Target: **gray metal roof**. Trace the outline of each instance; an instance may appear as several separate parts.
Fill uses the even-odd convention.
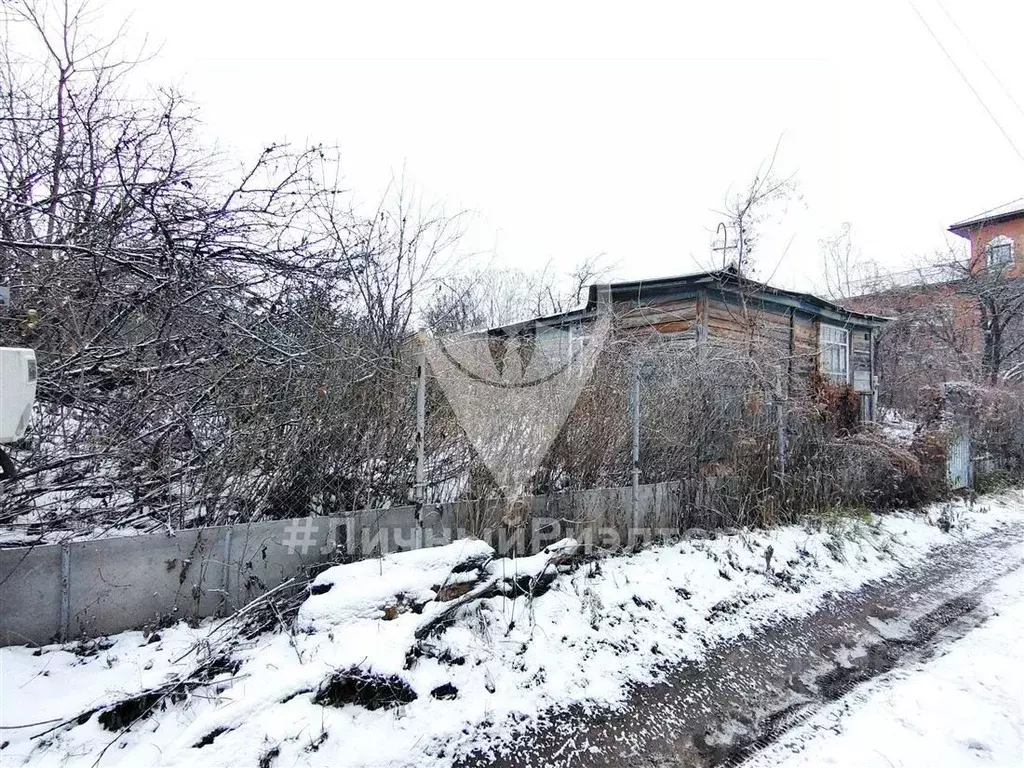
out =
[[[489,329],[485,332],[512,332],[536,324],[556,326],[592,319],[597,316],[599,290],[608,290],[612,301],[636,301],[641,302],[695,294],[698,290],[705,289],[765,302],[842,322],[857,321],[867,325],[879,326],[893,320],[889,317],[855,311],[814,295],[779,288],[742,277],[732,268],[643,280],[593,284],[589,288],[588,300],[585,306],[563,313],[530,319]]]
[[[611,292],[612,300],[633,300],[640,301],[664,298],[677,292],[709,287],[735,294],[741,294],[777,304],[802,310],[812,314],[833,314],[863,320],[871,324],[882,324],[893,318],[853,311],[840,305],[812,294],[783,289],[743,277],[732,268],[646,280],[611,283],[606,286]],[[589,295],[588,308],[596,308],[598,285],[591,285]]]

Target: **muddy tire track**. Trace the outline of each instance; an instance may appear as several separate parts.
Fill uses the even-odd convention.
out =
[[[818,611],[802,618],[781,621],[738,640],[708,649],[704,662],[679,664],[667,670],[659,683],[631,690],[626,707],[585,712],[577,707],[550,711],[510,742],[497,744],[458,763],[466,768],[548,766],[600,767],[653,766],[700,768],[738,765],[743,759],[861,684],[897,667],[922,661],[987,618],[982,599],[995,580],[1024,564],[1024,524],[1011,524],[972,540],[955,540],[935,550],[926,562],[902,569],[886,579],[866,585],[856,592],[832,595]]]

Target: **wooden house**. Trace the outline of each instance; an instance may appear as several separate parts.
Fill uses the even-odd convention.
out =
[[[587,343],[588,329],[598,314],[600,300],[608,301],[614,316],[613,333],[615,340],[646,337],[687,347],[702,344],[729,344],[774,362],[787,393],[808,386],[814,371],[835,384],[849,386],[860,396],[862,420],[874,419],[878,379],[877,334],[888,318],[851,310],[813,295],[782,289],[745,278],[730,269],[656,279],[591,285],[586,306],[563,314],[533,319],[489,332],[498,333],[561,334],[572,345]]]

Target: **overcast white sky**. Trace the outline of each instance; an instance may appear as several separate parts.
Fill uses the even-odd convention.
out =
[[[1024,195],[1024,162],[983,109],[906,0],[659,3],[310,2],[179,1],[138,3],[116,0],[106,3],[110,20],[132,12],[131,30],[163,45],[146,77],[181,87],[200,104],[212,136],[224,147],[246,154],[273,140],[336,143],[342,148],[347,185],[370,200],[401,169],[430,197],[476,213],[465,247],[496,252],[497,263],[531,267],[552,259],[562,266],[601,252],[618,263],[621,278],[653,277],[711,265],[710,238],[727,189],[749,177],[782,135],[778,168],[797,175],[803,199],[772,225],[758,254],[762,272],[785,286],[812,288],[819,269],[818,241],[848,221],[864,254],[895,267],[942,245],[951,222]],[[999,0],[913,0],[915,5],[1023,153],[1024,143],[1024,95],[1024,1]],[[975,53],[979,51],[1011,95],[1006,94]]]

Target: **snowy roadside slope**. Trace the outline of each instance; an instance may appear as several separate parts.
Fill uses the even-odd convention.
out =
[[[232,651],[238,665],[180,703],[165,703],[121,735],[103,728],[95,715],[82,724],[49,734],[42,742],[28,738],[44,729],[11,726],[77,715],[84,708],[113,702],[195,664],[195,656],[180,658],[184,638],[197,638],[202,649],[205,630],[171,629],[158,644],[144,645],[138,632],[119,635],[113,648],[82,660],[52,646],[39,656],[24,648],[0,649],[0,740],[4,764],[91,766],[109,743],[100,765],[211,766],[334,765],[355,766],[447,765],[456,756],[514,736],[526,722],[552,707],[621,704],[631,684],[655,681],[666,664],[702,658],[706,648],[781,618],[809,614],[835,591],[851,590],[925,558],[938,546],[1024,520],[1024,496],[1019,493],[987,498],[980,504],[881,517],[838,534],[793,527],[650,548],[635,555],[610,557],[557,576],[545,593],[531,599],[500,594],[468,604],[454,623],[418,643],[414,633],[450,603],[425,600],[451,588],[456,595],[488,579],[514,580],[546,571],[549,555],[482,562],[491,552],[473,540],[329,569],[320,576],[296,623],[298,632],[267,635]],[[405,703],[398,707],[326,706],[316,702],[318,689],[337,672],[355,668],[392,683]],[[954,523],[948,534],[937,525],[940,516]],[[452,573],[453,563],[469,561],[466,571]],[[67,701],[55,698],[61,689],[72,693]]]
[[[965,768],[989,766],[1016,768],[1024,764],[1024,570],[1018,570],[1000,580],[984,602],[996,614],[951,646],[943,656],[912,668],[895,670],[867,684],[819,713],[770,747],[745,762],[743,768],[816,768],[830,766],[853,768],[935,768]]]

